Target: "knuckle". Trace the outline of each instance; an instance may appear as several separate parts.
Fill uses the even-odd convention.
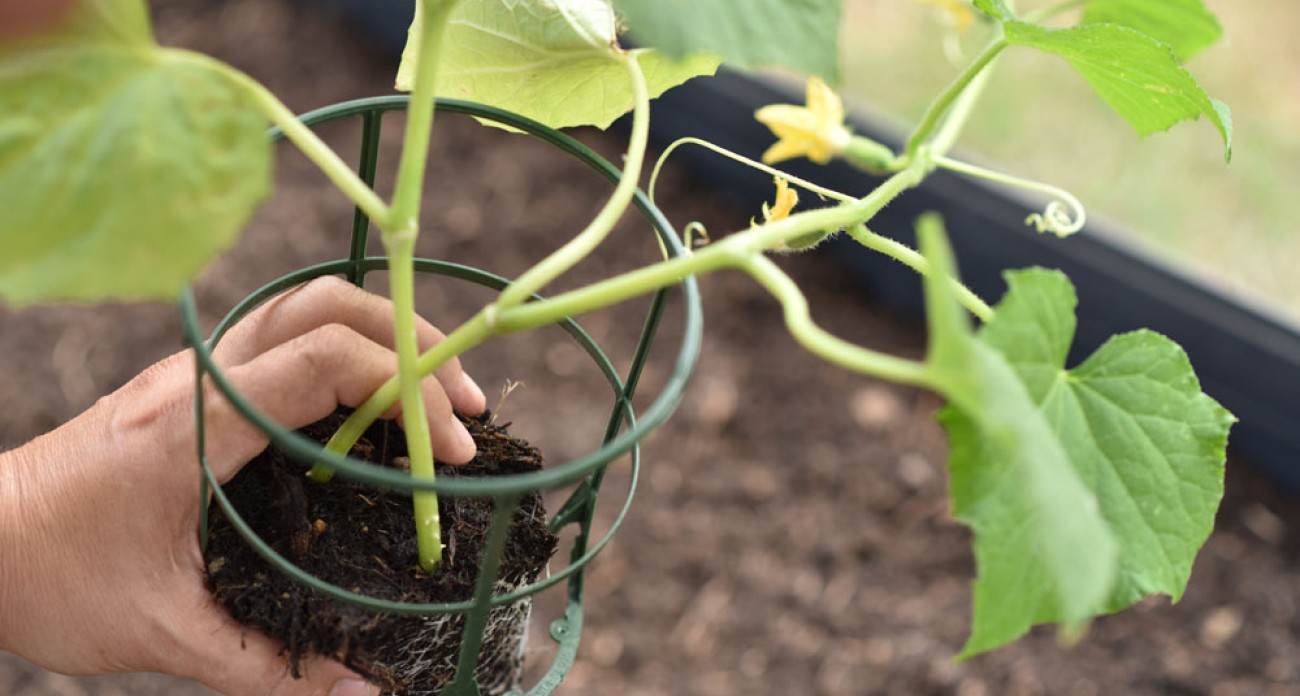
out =
[[[355,288],[355,286],[339,276],[329,275],[325,275],[313,279],[304,284],[302,290],[307,293],[312,294],[318,294],[332,295],[341,293]]]
[[[303,335],[300,341],[312,350],[327,353],[337,352],[340,347],[351,348],[363,338],[358,332],[346,324],[331,322],[320,326]]]
[[[293,347],[298,356],[308,364],[318,377],[327,377],[333,368],[346,361],[346,356],[354,355],[358,352],[362,338],[358,333],[346,325],[335,323],[329,323],[316,328],[294,340]]]
[[[306,301],[305,305],[310,306],[318,304],[326,304],[333,305],[340,310],[352,307],[363,301],[370,294],[340,276],[327,275],[316,278],[308,282],[300,288],[299,292]]]

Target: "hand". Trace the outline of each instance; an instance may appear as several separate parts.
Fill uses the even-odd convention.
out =
[[[203,562],[197,538],[199,481],[193,417],[193,357],[187,351],[163,360],[62,427],[0,458],[0,647],[57,672],[81,674],[152,670],[195,679],[230,696],[356,696],[379,693],[337,662],[321,658],[305,662],[303,679],[293,679],[275,641],[237,624],[216,604],[205,587]],[[237,388],[276,421],[295,429],[329,415],[338,404],[357,405],[395,371],[390,304],[336,278],[315,280],[273,300],[238,323],[220,343],[214,356]],[[483,412],[484,396],[457,364],[449,364],[424,382],[435,455],[457,464],[473,457],[474,443],[452,413],[452,407],[471,415]],[[214,387],[205,384],[208,457],[219,481],[227,481],[269,442],[238,415]],[[433,327],[420,321],[417,334],[425,349],[443,337]]]

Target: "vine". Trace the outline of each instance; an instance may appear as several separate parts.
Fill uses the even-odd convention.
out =
[[[1040,622],[1056,622],[1075,636],[1089,619],[1157,593],[1178,597],[1188,579],[1192,560],[1211,529],[1222,486],[1224,450],[1232,416],[1202,392],[1179,346],[1148,331],[1114,337],[1077,368],[1064,365],[1074,330],[1074,292],[1064,275],[1039,269],[1008,273],[1008,293],[992,307],[959,281],[941,220],[922,218],[917,250],[870,231],[874,216],[940,168],[1046,194],[1051,200],[1026,223],[1064,237],[1085,226],[1084,205],[1067,191],[950,158],[1003,52],[1014,45],[1066,60],[1142,136],[1205,115],[1231,154],[1230,111],[1203,91],[1180,61],[1217,38],[1217,25],[1199,0],[1180,2],[1154,22],[1138,2],[1069,0],[1020,17],[1006,0],[973,0],[991,37],[920,116],[901,153],[854,133],[837,94],[820,76],[808,79],[805,104],[768,105],[754,115],[776,135],[761,163],[694,137],[666,147],[650,174],[651,199],[664,161],[682,146],[692,145],[773,176],[779,194],[760,220],[689,252],[546,298],[528,301],[604,242],[636,192],[647,149],[651,99],[681,81],[712,72],[722,60],[741,67],[780,65],[836,80],[839,1],[733,0],[667,6],[659,0],[419,0],[397,84],[413,91],[392,203],[387,203],[270,92],[243,73],[207,57],[155,44],[143,0],[79,0],[68,21],[44,35],[0,46],[0,242],[0,295],[15,304],[62,299],[172,297],[216,253],[231,242],[270,190],[270,153],[262,130],[271,121],[382,231],[391,271],[398,372],[354,412],[326,446],[346,454],[366,426],[400,400],[405,417],[412,478],[432,479],[434,462],[419,384],[438,367],[495,336],[538,327],[671,286],[690,276],[728,270],[744,272],[779,301],[790,334],[811,353],[851,371],[935,391],[945,398],[954,515],[975,529],[975,610],[965,656],[1006,644]],[[633,119],[622,175],[610,198],[587,226],[423,355],[416,344],[412,264],[437,93],[476,99],[555,127],[606,124],[630,110]],[[899,358],[836,337],[814,323],[805,296],[768,254],[806,249],[842,229],[860,245],[904,263],[924,278],[930,343],[924,361]],[[885,178],[859,198],[790,175],[774,165],[795,157],[824,164],[840,158]],[[442,554],[434,493],[415,493],[420,567],[433,573]],[[143,157],[132,143],[159,137],[170,158]],[[620,48],[617,9],[645,48]],[[826,205],[799,210],[792,185],[821,196]],[[1082,6],[1079,24],[1061,29],[1040,24]],[[327,482],[329,469],[317,466],[310,476]],[[702,225],[686,225],[686,246]]]

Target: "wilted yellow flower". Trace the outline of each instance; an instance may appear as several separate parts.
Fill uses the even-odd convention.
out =
[[[764,224],[787,218],[798,203],[798,195],[796,191],[788,186],[787,180],[781,177],[774,177],[777,190],[774,202],[770,207],[765,201],[762,206],[762,211],[764,218]],[[751,219],[751,225],[755,224]]]
[[[965,0],[919,0],[922,4],[934,5],[940,10],[946,13],[953,27],[960,33],[966,31],[973,21],[974,16],[969,3]]]
[[[847,146],[852,135],[844,123],[844,107],[834,91],[819,78],[813,77],[808,80],[806,91],[806,107],[786,104],[765,106],[755,113],[755,118],[771,129],[779,140],[762,155],[762,161],[769,164],[796,157],[804,156],[820,164],[826,164]]]

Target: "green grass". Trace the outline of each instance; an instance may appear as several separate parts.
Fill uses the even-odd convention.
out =
[[[1089,91],[1087,84],[1058,59],[1015,48],[1008,50],[958,149],[1017,174],[1064,186],[1082,199],[1091,216],[1114,219],[1148,245],[1204,271],[1223,285],[1257,296],[1272,296],[1296,316],[1300,316],[1300,274],[1293,270],[1300,255],[1300,152],[1300,43],[1293,35],[1300,22],[1300,3],[1284,0],[1244,2],[1206,1],[1224,26],[1226,38],[1192,59],[1187,66],[1210,94],[1232,106],[1236,133],[1233,163],[1224,165],[1218,133],[1203,119],[1142,140]],[[850,102],[860,100],[894,117],[913,122],[932,98],[959,70],[945,55],[945,31],[932,6],[905,0],[848,0],[843,42],[847,69],[843,88]],[[966,55],[971,57],[984,42],[983,27],[976,25],[959,42]],[[1021,2],[1022,12],[1045,4]],[[953,221],[953,234],[960,234],[960,221]]]

